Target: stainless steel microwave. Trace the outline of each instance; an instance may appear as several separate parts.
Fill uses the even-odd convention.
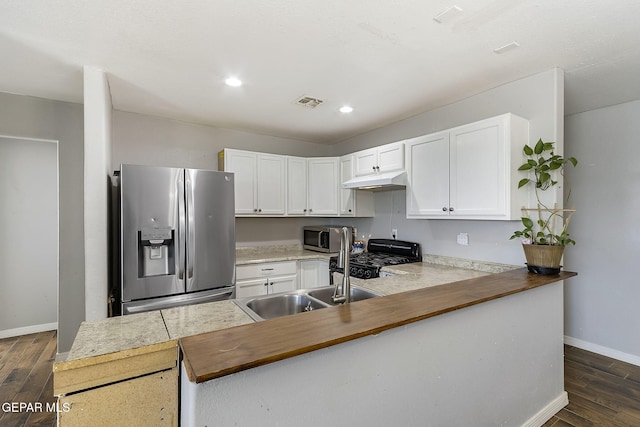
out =
[[[343,226],[305,226],[303,229],[303,245],[304,249],[329,253],[336,253],[340,251],[340,247],[341,235]],[[351,240],[350,244],[353,245],[354,235],[354,231],[353,227],[347,227],[350,231]]]

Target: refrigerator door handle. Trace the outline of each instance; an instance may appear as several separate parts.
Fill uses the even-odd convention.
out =
[[[185,183],[186,195],[185,199],[186,211],[186,229],[187,235],[186,258],[186,270],[187,274],[186,283],[186,289],[191,290],[193,279],[195,252],[195,222],[194,197],[193,178],[191,174],[191,170],[185,170]]]
[[[185,288],[185,267],[186,261],[185,259],[186,255],[185,251],[186,247],[185,245],[186,237],[186,218],[184,180],[184,172],[179,174],[176,182],[177,204],[178,228],[177,232],[178,236],[178,243],[176,246],[177,280],[184,292]]]

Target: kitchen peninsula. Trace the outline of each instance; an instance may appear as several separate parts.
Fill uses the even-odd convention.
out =
[[[181,370],[181,425],[300,425],[392,425],[540,425],[567,403],[563,383],[562,281],[576,274],[563,271],[559,276],[530,275],[525,269],[513,269],[498,273],[425,263],[391,269],[395,276],[353,283],[387,296],[336,307],[255,323],[230,301],[161,311],[170,341],[178,339],[184,360]],[[204,319],[215,305],[224,305],[229,314],[216,325],[204,326]]]

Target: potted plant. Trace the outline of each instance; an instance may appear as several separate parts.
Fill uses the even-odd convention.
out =
[[[568,226],[575,209],[568,209],[560,208],[554,203],[553,207],[547,206],[542,200],[542,193],[558,184],[557,175],[564,176],[564,168],[568,163],[575,167],[578,162],[574,157],[565,158],[554,153],[554,142],[544,142],[540,138],[533,148],[526,144],[522,149],[527,161],[521,165],[517,170],[529,173],[529,177],[519,180],[518,188],[534,187],[537,208],[523,208],[521,222],[524,228],[514,232],[510,239],[521,238],[528,268],[532,272],[542,274],[557,274],[560,270],[560,264],[565,246],[576,242],[568,234]],[[569,199],[570,193],[568,190],[566,203]]]

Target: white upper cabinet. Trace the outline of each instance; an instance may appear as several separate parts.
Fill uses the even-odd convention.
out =
[[[525,191],[517,191],[519,176],[516,169],[522,162],[522,146],[528,142],[529,132],[528,121],[511,113],[405,141],[408,179],[407,196],[407,218],[443,218],[505,220],[512,220],[520,217],[520,208],[527,204],[528,196]]]
[[[355,195],[356,191],[351,189],[346,189],[340,188],[339,192],[340,194],[340,216],[351,216],[355,215]],[[354,178],[354,155],[347,155],[340,158],[340,176],[339,185],[344,182]]]
[[[381,172],[385,172],[404,169],[405,165],[404,142],[401,141],[361,151],[354,153],[355,169],[355,175],[358,176],[368,175]]]
[[[406,191],[407,202],[407,218],[416,218],[449,216],[448,210],[449,204],[449,132],[440,132],[434,134],[418,137],[405,141],[407,161],[407,177],[408,183]]]
[[[287,161],[287,215],[307,215],[308,193],[308,183],[307,162],[306,158],[288,156]]]
[[[306,158],[288,156],[287,161],[287,214],[291,216],[338,216],[338,159],[334,157]]]
[[[221,153],[219,169],[234,173],[235,189],[235,207],[236,215],[285,215],[286,156],[283,156],[230,149],[226,149]]]
[[[347,216],[370,217],[374,216],[374,199],[373,192],[342,188],[341,184],[353,178],[355,174],[354,155],[350,154],[340,157],[340,177],[339,181],[340,207],[339,216]]]
[[[308,172],[308,215],[315,216],[334,216],[338,215],[339,162],[338,158],[332,157],[307,158]]]

